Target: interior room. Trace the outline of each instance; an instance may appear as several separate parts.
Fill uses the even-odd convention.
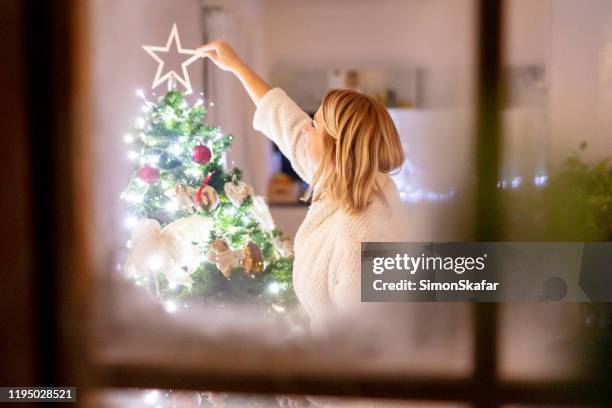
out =
[[[2,297],[4,371],[0,385],[11,387],[68,387],[80,407],[490,407],[611,406],[607,369],[612,368],[610,246],[612,235],[612,2],[605,0],[99,0],[34,2],[8,1],[0,14],[5,79],[11,78],[1,113],[11,139],[2,159],[8,223],[4,239],[7,282]],[[372,300],[364,282],[366,269],[401,242],[423,257],[437,244],[470,243],[477,256],[496,243],[510,243],[516,257],[496,268],[493,277],[516,277],[498,297],[430,295]],[[377,252],[367,245],[373,241],[390,244]],[[440,282],[440,274],[422,272],[428,280]],[[588,256],[601,261],[595,266],[585,267]],[[381,204],[381,213],[363,209]]]

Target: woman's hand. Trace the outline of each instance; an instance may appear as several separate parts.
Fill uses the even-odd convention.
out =
[[[199,47],[198,49],[201,53],[203,57],[207,57],[213,61],[217,66],[223,70],[233,72],[231,73],[236,73],[245,65],[233,48],[229,44],[222,40],[215,40]]]
[[[220,40],[216,40],[197,48],[202,56],[210,58],[217,66],[223,70],[231,72],[236,75],[243,85],[253,102],[257,105],[263,96],[270,90],[270,86],[261,78],[248,66],[243,62],[231,46],[224,41]]]

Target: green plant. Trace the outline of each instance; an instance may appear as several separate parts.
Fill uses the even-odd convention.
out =
[[[575,151],[565,161],[559,172],[552,176],[545,191],[547,215],[549,226],[548,230],[551,238],[559,240],[594,241],[612,241],[612,162],[609,157],[594,163],[585,162],[580,153],[585,150],[587,145],[584,141],[580,146],[579,151]]]

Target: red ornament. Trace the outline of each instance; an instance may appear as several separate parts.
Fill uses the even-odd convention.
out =
[[[192,153],[192,160],[200,164],[207,164],[210,160],[212,156],[212,153],[210,149],[206,146],[202,145],[198,145],[193,148]]]
[[[202,195],[205,188],[208,184],[214,173],[213,171],[212,173],[207,176],[204,178],[200,187],[196,192],[195,196],[194,197],[194,201],[197,205],[201,205],[203,201]]]
[[[138,170],[138,177],[145,182],[149,184],[151,184],[155,182],[159,179],[160,175],[160,173],[159,169],[151,166],[146,165]]]

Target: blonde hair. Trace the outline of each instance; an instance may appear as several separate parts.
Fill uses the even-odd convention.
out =
[[[388,173],[402,165],[404,161],[404,154],[396,127],[384,105],[373,97],[350,90],[331,90],[325,96],[321,105],[321,111],[324,124],[323,149],[321,162],[305,195],[305,199],[319,200],[324,197],[337,203],[345,210],[352,213],[365,209],[370,202],[370,198],[373,193],[380,193],[380,187],[376,183],[377,172]]]

